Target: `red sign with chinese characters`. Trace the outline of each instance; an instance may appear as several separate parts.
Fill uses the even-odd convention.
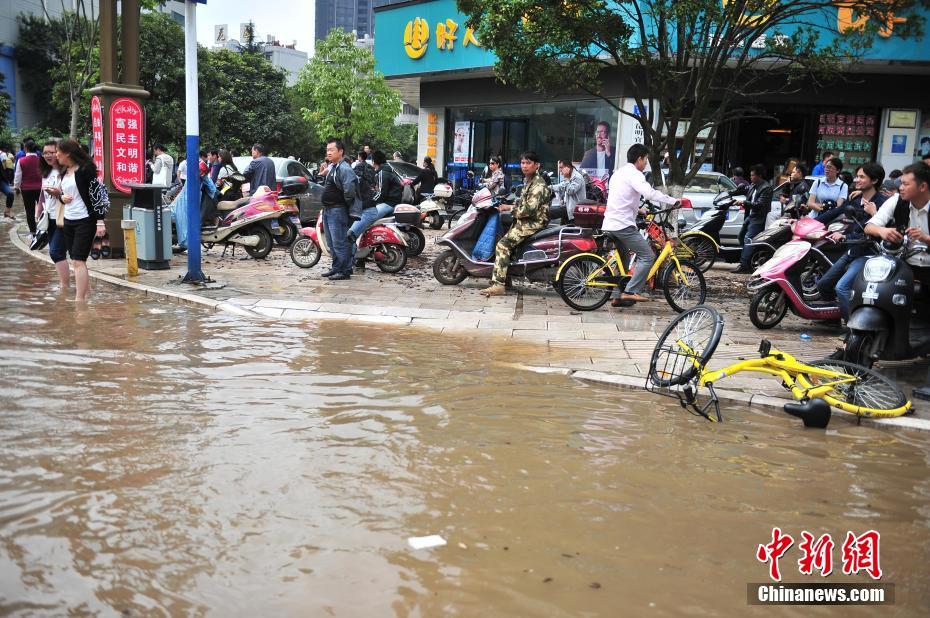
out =
[[[128,194],[131,190],[127,184],[140,184],[144,182],[145,162],[144,133],[144,115],[141,105],[136,101],[126,98],[119,98],[112,103],[110,109],[110,145],[109,152],[112,184],[116,190]]]
[[[91,102],[91,111],[93,142],[93,161],[97,169],[98,178],[102,181],[105,173],[104,165],[103,146],[103,116],[101,104],[98,96],[93,96]]]

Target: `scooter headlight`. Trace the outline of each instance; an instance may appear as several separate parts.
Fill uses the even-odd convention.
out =
[[[887,280],[891,275],[894,270],[895,261],[882,257],[877,257],[867,260],[863,272],[864,279],[868,282],[881,282]]]

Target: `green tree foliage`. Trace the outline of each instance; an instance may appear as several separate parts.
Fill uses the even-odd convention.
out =
[[[8,94],[4,89],[5,77],[4,73],[0,73],[0,130],[6,129],[7,123],[7,119],[11,109],[10,98]]]
[[[388,143],[392,136],[394,119],[402,107],[399,95],[387,85],[382,74],[375,70],[375,62],[371,51],[355,46],[353,34],[335,28],[323,41],[318,42],[314,58],[302,71],[295,86],[303,104],[301,110],[304,117],[315,125],[320,136],[341,138],[346,144],[347,152],[351,152],[359,140],[365,139],[375,143]]]
[[[56,21],[62,38],[55,49],[57,56],[51,74],[55,87],[52,92],[53,98],[62,96],[66,91],[70,110],[69,133],[72,138],[78,137],[79,125],[82,117],[86,120],[87,113],[82,115],[82,102],[85,110],[89,109],[84,91],[99,80],[99,15],[94,2],[86,0],[74,0],[73,4],[61,0],[62,13]],[[48,11],[48,0],[43,0],[42,5],[48,22],[53,21]],[[74,10],[65,10],[70,5]]]
[[[311,125],[302,117],[296,95],[286,87],[285,77],[260,54],[240,54],[226,50],[210,51],[198,47],[198,63],[201,143],[208,148],[227,147],[245,151],[256,141],[264,142],[274,154],[315,157],[321,147]],[[161,143],[175,152],[182,150],[186,131],[185,106],[184,34],[180,25],[163,13],[143,12],[140,18],[140,85],[151,94],[144,102],[147,119],[147,144]],[[60,132],[68,130],[71,110],[66,81],[60,79],[58,61],[62,54],[52,42],[57,39],[47,35],[61,28],[59,21],[28,17],[20,17],[20,39],[31,43],[17,48],[17,61],[24,79],[24,86],[36,101],[49,104],[43,113],[45,126]],[[84,96],[80,102],[78,134],[89,124],[89,96]]]
[[[204,89],[201,108],[201,135],[204,143],[219,144],[245,151],[255,142],[262,142],[272,151],[284,154],[293,154],[284,150],[293,147],[292,133],[303,121],[288,101],[285,75],[270,64],[263,56],[256,54],[243,54],[224,49],[208,52],[207,70],[201,73]]]
[[[144,104],[147,121],[146,140],[150,148],[155,145],[180,144],[185,134],[185,107],[184,33],[182,27],[167,15],[160,13],[144,13],[140,16],[139,67],[140,85],[151,94]],[[200,62],[205,61],[206,51],[197,54]]]
[[[457,0],[482,43],[497,55],[496,73],[500,79],[517,87],[552,94],[581,91],[602,99],[643,126],[645,146],[652,148],[652,169],[658,169],[661,151],[671,152],[668,181],[673,191],[680,191],[711,153],[695,154],[699,132],[709,131],[709,144],[724,123],[760,113],[751,103],[756,96],[796,91],[807,85],[834,78],[857,60],[872,43],[879,28],[893,22],[893,36],[908,37],[922,31],[922,21],[914,9],[930,6],[928,0],[793,0],[789,3],[776,0],[529,0]],[[836,22],[839,9],[848,10],[858,26],[829,41],[818,24]],[[604,93],[618,90],[609,81],[624,81],[624,96],[635,98],[641,116],[620,108],[620,101]]]
[[[19,71],[21,88],[30,96],[41,125],[63,132],[67,130],[70,106],[60,109],[53,102],[51,77],[60,55],[58,50],[60,41],[64,40],[59,21],[55,20],[49,21],[43,17],[31,15],[21,15],[17,18],[18,24],[18,42],[15,48],[14,55]]]

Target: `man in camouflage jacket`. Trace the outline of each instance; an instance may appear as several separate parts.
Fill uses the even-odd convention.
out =
[[[513,223],[510,229],[497,243],[495,265],[490,286],[481,292],[486,296],[504,295],[507,291],[505,287],[508,269],[514,249],[523,241],[545,227],[548,222],[549,206],[553,195],[547,180],[538,173],[540,165],[538,156],[534,151],[521,154],[521,170],[526,178],[521,196],[515,205],[501,205],[500,210],[504,212],[511,210],[513,217]]]

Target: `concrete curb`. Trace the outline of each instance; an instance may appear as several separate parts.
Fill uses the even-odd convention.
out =
[[[176,292],[134,282],[88,269],[90,277],[118,286],[126,287],[150,296],[157,297],[184,304],[206,307],[214,311],[221,311],[253,319],[282,319],[285,310],[268,306],[249,308],[231,302],[214,300],[183,292]],[[542,367],[519,364],[508,365],[537,373],[565,375],[582,381],[607,385],[627,390],[644,391],[644,378],[638,376],[556,367]],[[414,325],[436,330],[434,326],[408,318],[379,315],[360,315],[343,313],[315,312],[314,319],[332,319],[399,326],[404,325]],[[787,400],[760,394],[754,394],[719,388],[715,390],[721,401],[746,404],[747,406],[781,410]],[[930,432],[930,421],[911,417],[901,417],[890,419],[862,418],[860,423],[883,428],[906,429]],[[51,258],[45,253],[31,251],[21,239],[15,226],[10,231],[9,236],[14,245],[31,257],[52,264]],[[845,418],[854,424],[857,420],[853,415],[839,414],[838,418]],[[255,304],[262,303],[260,298]]]

